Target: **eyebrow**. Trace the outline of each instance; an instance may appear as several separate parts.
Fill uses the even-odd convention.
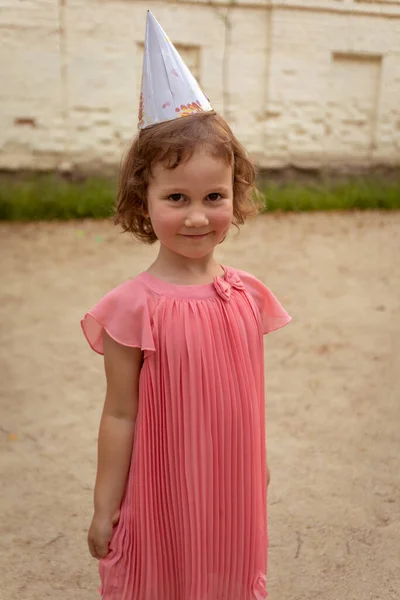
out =
[[[175,185],[167,187],[161,189],[161,193],[167,194],[178,193],[189,193],[189,190],[183,186]],[[207,194],[218,192],[222,192],[227,193],[230,191],[230,187],[223,185],[215,185],[208,188]]]

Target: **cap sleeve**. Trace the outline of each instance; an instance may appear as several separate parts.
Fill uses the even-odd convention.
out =
[[[269,333],[283,327],[289,323],[292,319],[272,292],[259,280],[255,277],[247,273],[241,272],[240,277],[253,298],[260,314],[263,335]]]
[[[140,348],[146,352],[155,352],[155,347],[152,332],[149,304],[150,300],[146,291],[142,286],[131,280],[112,290],[103,297],[91,310],[86,313],[81,321],[81,325],[85,336],[92,349],[99,354],[103,354],[103,332],[106,331],[108,335],[120,344],[124,346]]]

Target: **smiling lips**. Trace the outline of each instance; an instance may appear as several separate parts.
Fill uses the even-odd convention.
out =
[[[192,238],[198,239],[206,237],[210,232],[203,234],[180,234],[184,237],[194,239]]]

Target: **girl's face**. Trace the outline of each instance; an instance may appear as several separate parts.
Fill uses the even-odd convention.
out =
[[[213,253],[214,249],[226,236],[233,219],[233,178],[232,167],[223,158],[215,158],[205,150],[198,149],[188,161],[171,170],[160,163],[154,165],[147,195],[148,213],[155,233],[160,243],[171,251],[186,258],[202,258]]]

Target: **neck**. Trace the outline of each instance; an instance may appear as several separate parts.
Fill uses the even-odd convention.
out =
[[[223,271],[221,267],[215,259],[213,252],[201,258],[190,258],[174,253],[161,244],[158,256],[148,270],[152,274],[174,283],[207,283],[213,279],[213,277],[221,275]]]

